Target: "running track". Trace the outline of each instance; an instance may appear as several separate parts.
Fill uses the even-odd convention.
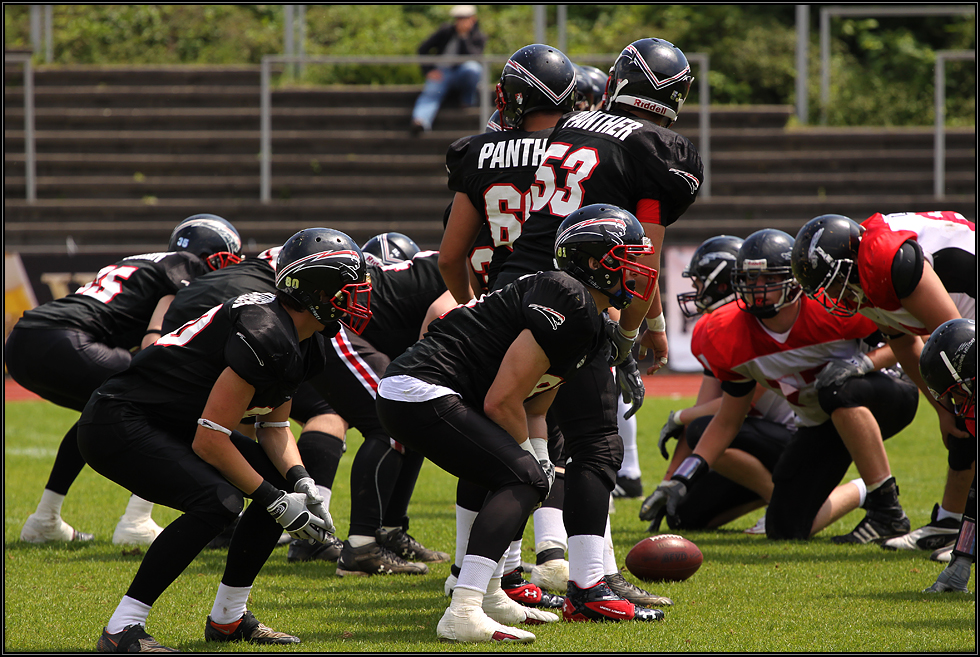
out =
[[[696,374],[666,374],[643,377],[648,396],[672,397],[696,397],[700,385],[701,373]],[[41,400],[38,396],[24,389],[11,379],[5,376],[5,401],[26,401]]]

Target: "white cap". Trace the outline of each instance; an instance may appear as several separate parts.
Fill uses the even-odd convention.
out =
[[[475,5],[456,5],[451,8],[450,15],[453,18],[463,18],[475,16],[477,12]]]

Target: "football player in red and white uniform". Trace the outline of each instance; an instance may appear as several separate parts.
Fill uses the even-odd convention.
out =
[[[977,280],[975,225],[956,212],[944,212],[876,214],[860,224],[840,215],[825,215],[812,219],[800,230],[793,254],[793,269],[805,292],[820,301],[829,312],[843,316],[859,313],[876,322],[905,370],[933,406],[939,418],[941,436],[949,454],[945,490],[940,504],[935,505],[929,524],[882,544],[886,549],[933,550],[954,542],[975,469],[976,444],[954,416],[933,398],[919,373],[918,361],[923,339],[945,322],[960,317],[974,319]]]
[[[887,347],[871,351],[865,340],[877,334],[873,323],[861,316],[843,320],[827,315],[814,300],[804,297],[789,268],[793,238],[782,231],[767,229],[751,234],[740,247],[732,277],[738,300],[709,314],[692,340],[692,349],[721,381],[722,402],[690,457],[644,502],[643,511],[653,518],[662,513],[674,513],[689,488],[714,465],[738,432],[750,408],[757,384],[783,396],[797,416],[797,434],[781,454],[772,473],[773,490],[766,516],[766,535],[775,539],[805,539],[860,504],[868,513],[851,533],[833,538],[836,543],[865,543],[906,533],[910,523],[898,500],[898,491],[882,441],[899,432],[913,420],[918,397],[914,383],[876,370],[895,361]],[[862,478],[851,485],[837,486],[853,460]],[[873,368],[863,375],[853,364],[868,359]]]
[[[128,368],[134,351],[152,342],[159,334],[160,322],[176,292],[198,276],[238,261],[242,245],[238,231],[224,218],[201,213],[184,219],[173,231],[166,252],[130,256],[100,270],[95,280],[72,293],[26,312],[9,334],[3,356],[9,373],[23,387],[60,406],[81,411],[94,390],[110,375]],[[85,465],[77,445],[77,423],[64,436],[37,509],[24,524],[19,539],[35,543],[57,540],[93,540],[93,535],[77,531],[60,517],[61,508],[69,489]],[[132,495],[111,539],[117,544],[150,544],[162,529],[151,519],[152,503]]]

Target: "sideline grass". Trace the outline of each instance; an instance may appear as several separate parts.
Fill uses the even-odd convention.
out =
[[[304,641],[298,648],[269,648],[281,652],[944,652],[977,652],[975,595],[921,593],[943,569],[922,553],[887,552],[875,546],[836,546],[828,538],[850,530],[864,514],[856,511],[808,542],[774,542],[741,533],[763,514],[760,509],[717,531],[684,532],[705,554],[704,566],[687,582],[647,586],[675,601],[664,622],[649,624],[557,624],[533,627],[538,641],[528,646],[455,645],[438,643],[434,628],[448,602],[441,592],[450,566],[439,563],[423,577],[337,578],[332,564],[287,564],[284,549],[277,549],[257,580],[249,606],[266,625],[299,635]],[[29,545],[18,541],[20,528],[37,503],[61,437],[78,414],[44,402],[9,402],[5,404],[4,497],[4,652],[72,652],[93,650],[102,628],[139,565],[142,552],[111,545],[111,533],[126,504],[128,493],[86,468],[68,496],[62,514],[74,527],[97,534],[94,544]],[[188,651],[249,652],[259,650],[254,646],[205,644],[202,631],[224,565],[224,552],[204,552],[158,601],[149,619],[149,631],[162,643]],[[914,425],[886,443],[905,507],[915,527],[927,522],[933,504],[941,497],[946,455],[938,441],[935,417],[923,400]],[[455,479],[426,461],[411,507],[412,533],[429,546],[452,553],[455,547],[453,509]],[[667,411],[691,403],[691,399],[648,398],[639,414],[640,453],[645,493],[649,493],[665,468],[655,443]],[[611,522],[620,565],[630,547],[647,534],[637,515],[641,500],[618,500]],[[336,481],[331,509],[341,537],[346,536],[349,508],[349,470],[361,437],[353,430]],[[153,517],[163,525],[178,513],[158,506]],[[529,526],[523,560],[533,562],[533,532]]]

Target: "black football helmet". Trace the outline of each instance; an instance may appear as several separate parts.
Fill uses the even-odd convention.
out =
[[[514,53],[504,67],[496,89],[496,108],[500,111],[501,125],[504,129],[519,129],[525,116],[534,111],[547,110],[565,113],[573,110],[575,100],[576,74],[574,65],[565,55],[555,48],[541,44],[533,44],[524,47]]]
[[[743,240],[733,236],[723,235],[710,238],[701,244],[695,251],[688,266],[682,271],[682,276],[700,284],[700,289],[690,292],[678,294],[677,301],[683,315],[687,318],[692,318],[706,312],[710,312],[735,300],[735,293],[731,283],[731,273]]]
[[[945,322],[937,328],[928,339],[920,354],[919,367],[923,379],[934,398],[948,410],[962,417],[975,419],[976,372],[977,366],[976,323],[970,319],[959,318]]]
[[[568,273],[592,288],[602,291],[608,296],[613,307],[621,309],[629,305],[635,296],[648,301],[656,287],[657,271],[634,261],[637,256],[652,255],[654,250],[640,223],[630,212],[612,205],[594,204],[582,208],[568,215],[559,226],[555,243],[555,261],[557,268]],[[633,272],[638,279],[625,282],[623,273],[627,270]],[[590,264],[590,259],[595,259],[599,264],[594,269]],[[645,278],[640,292],[636,281]],[[611,291],[621,284],[618,290]]]
[[[239,233],[231,223],[217,215],[209,214],[196,214],[182,221],[172,232],[168,246],[168,251],[188,251],[202,258],[213,271],[241,261],[242,242]]]
[[[264,250],[255,257],[264,261],[275,271],[277,265],[278,255],[282,248],[281,245]]]
[[[499,132],[505,130],[501,123],[500,113],[499,110],[495,110],[488,120],[484,133]]]
[[[276,267],[276,288],[312,314],[323,325],[335,320],[342,321],[357,334],[363,331],[371,317],[370,304],[371,286],[364,257],[360,249],[349,236],[339,231],[326,228],[308,228],[298,232],[285,242],[278,255]]]
[[[402,233],[394,232],[386,232],[375,236],[362,245],[361,250],[367,263],[374,266],[388,265],[407,260],[411,260],[421,249],[412,239]]]
[[[763,229],[752,234],[744,240],[738,251],[731,277],[739,308],[761,318],[770,318],[775,316],[781,308],[798,300],[803,292],[793,276],[791,268],[791,254],[795,240],[785,232],[773,229]],[[778,291],[782,294],[776,302],[768,303],[767,297],[771,291]],[[778,279],[761,284],[757,282],[761,275]]]
[[[612,68],[606,91],[608,108],[614,103],[619,103],[666,117],[665,128],[676,121],[694,79],[688,62],[683,52],[665,39],[645,38],[633,42],[622,51]]]
[[[599,69],[588,65],[576,65],[576,85],[574,110],[590,110],[596,108],[601,102],[608,76]]]
[[[806,294],[819,302],[832,314],[843,317],[853,316],[857,312],[864,298],[860,284],[857,263],[859,245],[864,228],[846,216],[827,213],[810,220],[798,232],[792,253],[792,269],[795,276]]]

